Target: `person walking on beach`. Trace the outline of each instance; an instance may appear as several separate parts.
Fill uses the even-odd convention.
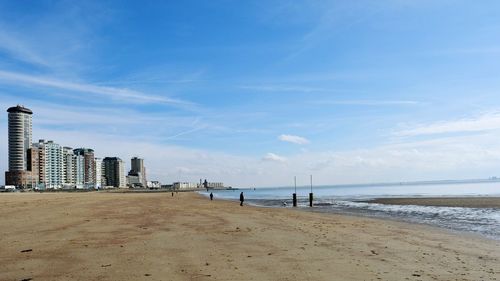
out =
[[[211,191],[210,196],[210,200],[213,200],[213,193]]]
[[[243,206],[244,198],[243,192],[241,192],[240,195],[240,206]]]

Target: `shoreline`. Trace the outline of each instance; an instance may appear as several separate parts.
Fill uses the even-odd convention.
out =
[[[417,198],[413,197],[391,198],[377,198],[370,200],[359,201],[357,202],[370,203],[382,204],[391,205],[410,205],[423,206],[446,207],[478,208],[489,208],[500,209],[500,197],[480,196],[472,196],[470,197],[419,197]]]
[[[307,205],[300,205],[296,208],[290,205],[284,206],[273,204],[274,205],[260,203],[261,199],[250,199],[248,204],[257,207],[263,208],[286,209],[324,214],[347,216],[391,221],[396,222],[435,228],[444,231],[461,235],[473,236],[494,241],[500,241],[500,233],[493,222],[480,220],[489,220],[485,216],[489,213],[498,211],[500,204],[500,197],[476,196],[470,197],[403,197],[399,198],[389,197],[358,201],[358,200],[349,201],[353,203],[354,207],[336,207],[335,203],[332,205],[316,205],[312,209]],[[420,206],[440,208],[447,207],[472,208],[469,212],[465,209],[459,210],[447,210],[443,217],[438,209],[419,209]],[[370,207],[366,206],[358,207],[358,203],[379,204],[379,206],[374,205]],[[476,215],[477,225],[473,224],[470,219],[471,214]],[[403,207],[401,209],[385,208],[381,206],[387,205],[389,208],[391,205]],[[222,198],[219,200],[227,200],[233,202],[238,202],[238,200],[233,198]],[[274,200],[263,200],[266,202]],[[206,194],[200,194],[202,197]]]
[[[486,241],[491,241],[495,243],[500,243],[500,238],[492,237],[481,233],[462,230],[453,229],[425,222],[410,221],[399,217],[389,216],[383,216],[369,215],[358,212],[349,212],[325,210],[325,209],[314,207],[313,208],[306,206],[293,207],[289,205],[285,207],[281,206],[272,206],[260,205],[253,202],[253,199],[249,199],[246,205],[255,208],[286,210],[294,212],[307,212],[319,214],[326,216],[334,216],[349,217],[355,219],[364,219],[385,222],[392,222],[398,224],[400,223],[409,227],[414,226],[418,228],[422,227],[431,231],[435,231],[447,233],[460,236],[473,238]],[[239,200],[230,198],[219,198],[214,201],[224,201],[239,204]],[[399,199],[420,199],[424,200],[429,198],[442,199],[439,197],[424,197],[420,198],[407,197],[403,198],[396,198]],[[363,201],[357,201],[355,202],[373,203],[372,200],[379,200],[392,199],[394,198],[377,198],[371,200]],[[208,199],[208,195],[197,192],[192,192],[201,198]],[[449,197],[449,199],[467,199],[471,197]],[[500,201],[500,197],[494,197],[495,201],[498,200]],[[422,206],[434,206],[432,205],[419,205]],[[396,205],[406,205],[404,204],[393,204]],[[381,205],[385,203],[377,203]],[[437,206],[441,208],[445,206]]]
[[[273,280],[398,280],[494,280],[500,273],[496,268],[500,260],[500,242],[481,238],[458,234],[434,227],[363,217],[297,211],[291,208],[262,208],[247,205],[241,208],[237,202],[217,199],[212,201],[197,193],[161,194],[96,193],[79,194],[63,193],[2,195],[0,210],[4,215],[0,223],[0,258],[3,262],[0,280],[20,280],[28,278],[35,280]]]

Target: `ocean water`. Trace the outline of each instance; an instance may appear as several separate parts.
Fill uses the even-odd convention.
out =
[[[309,211],[355,215],[383,218],[442,227],[455,231],[461,231],[479,234],[493,239],[500,240],[500,209],[486,208],[439,207],[427,206],[405,205],[389,205],[360,202],[366,200],[377,198],[406,197],[468,197],[493,196],[500,197],[500,182],[492,182],[433,184],[409,184],[326,186],[313,187],[314,199],[314,208],[308,207],[308,195],[311,190],[310,187],[297,187],[298,208]],[[231,200],[239,200],[239,192],[244,192],[246,202],[250,204],[267,207],[288,208],[292,206],[292,195],[295,189],[291,187],[282,187],[278,188],[262,188],[213,191],[215,198]]]

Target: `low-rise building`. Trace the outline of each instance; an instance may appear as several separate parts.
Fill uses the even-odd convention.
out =
[[[199,184],[198,183],[186,182],[174,182],[172,185],[173,189],[180,190],[195,189],[199,188]]]
[[[132,188],[142,188],[144,187],[140,176],[138,175],[132,175],[128,174],[130,175],[126,176],[127,180],[127,185]]]
[[[161,183],[158,181],[148,181],[147,183],[147,187],[150,188],[158,189],[161,188]]]
[[[224,184],[221,182],[208,182],[207,185],[208,188],[215,189],[219,189],[224,188]]]

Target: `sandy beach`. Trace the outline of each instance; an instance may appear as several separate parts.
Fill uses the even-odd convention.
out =
[[[30,193],[0,194],[0,280],[500,280],[500,241],[488,240],[477,236],[449,232],[442,229],[383,220],[299,211],[288,208],[277,209],[246,206],[240,207],[238,202],[216,200],[212,201],[193,193],[180,193],[172,197],[170,193],[141,193],[137,194],[93,192],[89,193],[62,193],[44,194]]]
[[[500,208],[500,197],[430,197],[426,198],[380,198],[372,200],[366,201],[365,202],[384,204],[399,205],[411,205],[428,206],[451,207],[457,207],[480,208]]]

